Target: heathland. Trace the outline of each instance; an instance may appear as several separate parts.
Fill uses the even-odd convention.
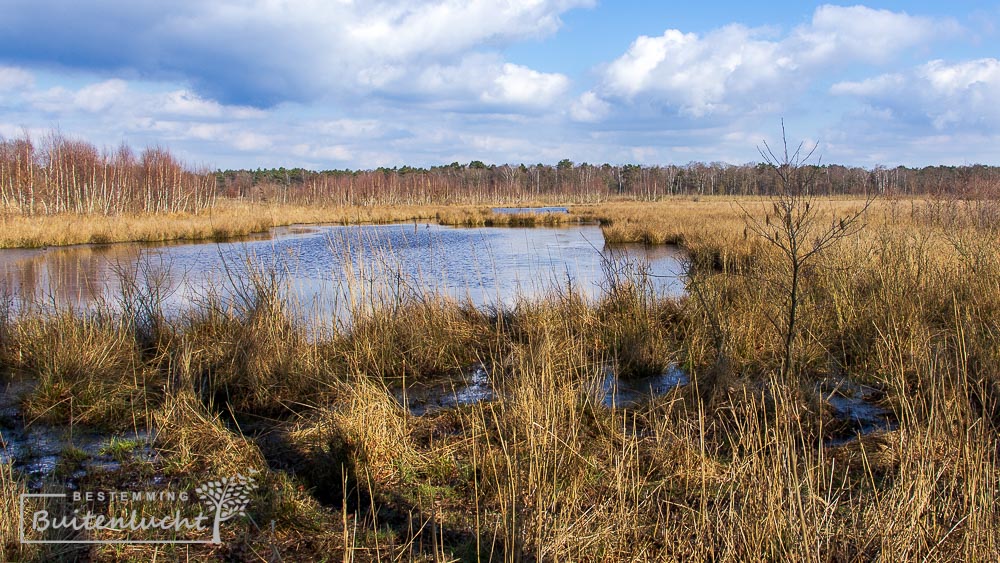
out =
[[[208,297],[182,311],[164,311],[157,289],[131,278],[114,301],[84,312],[6,302],[0,313],[0,379],[25,384],[15,414],[29,424],[150,436],[150,452],[133,442],[112,448],[120,465],[76,479],[81,490],[191,489],[207,479],[253,471],[258,484],[246,514],[223,525],[221,546],[22,545],[18,541],[18,496],[33,485],[9,460],[0,469],[0,560],[171,560],[202,556],[231,560],[855,560],[995,560],[999,558],[1000,415],[1000,209],[991,168],[953,180],[955,188],[904,193],[871,170],[842,190],[817,190],[830,167],[746,167],[761,180],[748,192],[628,191],[604,180],[578,184],[600,187],[532,192],[527,167],[515,193],[445,191],[424,171],[425,200],[387,188],[363,202],[332,199],[300,200],[293,182],[259,184],[261,197],[222,191],[217,175],[177,170],[156,181],[144,179],[110,197],[98,181],[39,181],[12,174],[8,158],[2,176],[11,197],[5,196],[3,246],[224,237],[292,223],[427,220],[456,225],[549,224],[579,220],[600,222],[606,241],[680,245],[690,256],[685,297],[658,296],[641,265],[607,263],[604,294],[593,300],[566,286],[504,308],[485,308],[418,290],[387,295],[360,282],[348,323],[310,325],[289,313],[280,276],[262,267],[228,296]],[[488,399],[416,414],[403,407],[395,391],[411,384],[460,383],[474,365],[483,368],[493,392]],[[624,380],[659,374],[679,366],[691,382],[627,407],[601,400],[609,371]],[[858,389],[887,414],[886,424],[870,432],[837,414],[838,400]],[[571,213],[538,217],[492,213],[492,204],[529,202],[568,203]],[[43,490],[60,492],[84,455],[70,444]],[[119,177],[137,178],[144,157],[92,153],[96,160],[122,158]],[[31,176],[56,176],[51,159],[31,158]],[[112,532],[59,532],[46,538],[106,539]],[[488,167],[462,166],[454,176],[491,178]],[[550,170],[579,178],[588,168],[571,165]],[[118,514],[133,507],[107,502],[94,508]],[[813,191],[788,193],[801,178]]]

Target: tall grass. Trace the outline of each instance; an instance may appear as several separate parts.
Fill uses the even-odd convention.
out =
[[[737,209],[720,202],[693,202],[681,211],[648,212],[624,205],[603,210],[607,234],[642,232],[692,249],[689,296],[671,300],[655,294],[642,270],[609,263],[604,294],[591,300],[565,287],[496,311],[414,290],[370,296],[362,283],[349,319],[312,334],[286,309],[280,277],[260,270],[238,286],[236,299],[210,299],[165,320],[158,339],[136,339],[135,326],[109,311],[99,319],[25,311],[5,321],[4,368],[41,380],[28,404],[57,413],[58,395],[84,406],[105,393],[107,406],[86,411],[115,420],[113,404],[126,396],[155,430],[160,460],[141,471],[162,473],[177,487],[240,470],[258,469],[263,484],[246,520],[228,523],[222,548],[194,548],[189,554],[237,559],[592,560],[994,560],[999,556],[998,435],[1000,264],[989,251],[998,241],[992,223],[962,219],[969,210],[958,204],[947,218],[921,203],[876,207],[869,228],[827,250],[804,274],[799,380],[779,378],[783,345],[771,322],[774,297],[760,281],[776,267],[768,250],[744,235]],[[844,428],[816,383],[845,377],[874,387],[898,424],[893,429],[830,445]],[[396,398],[401,383],[439,381],[480,363],[487,367],[496,399],[414,416]],[[693,383],[629,408],[604,405],[603,388],[609,369],[624,378],[655,373],[675,361],[686,367]],[[152,558],[153,549],[90,551],[96,559]],[[13,498],[25,481],[8,470],[3,499]],[[8,542],[6,558],[31,558],[32,553]]]
[[[465,205],[450,206],[441,204],[368,207],[359,206],[278,204],[224,200],[219,200],[212,208],[203,212],[147,213],[126,213],[110,216],[65,213],[36,216],[0,214],[3,229],[0,233],[0,248],[32,248],[78,244],[103,244],[121,242],[162,242],[178,240],[222,240],[266,232],[275,227],[299,224],[381,224],[405,221],[432,221],[443,225],[464,226],[550,226],[580,221],[581,217],[565,214],[496,214],[488,207]]]

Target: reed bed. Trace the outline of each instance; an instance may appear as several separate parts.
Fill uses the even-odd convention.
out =
[[[55,424],[148,425],[155,433],[156,460],[130,460],[121,472],[87,476],[80,487],[107,486],[138,475],[165,477],[165,487],[183,487],[232,472],[256,470],[261,485],[245,518],[225,524],[222,547],[94,547],[72,554],[97,560],[208,557],[236,560],[711,560],[996,560],[1000,555],[998,400],[1000,396],[1000,263],[993,252],[1000,230],[978,206],[963,202],[938,210],[932,202],[882,201],[868,211],[866,228],[832,246],[803,274],[802,329],[797,334],[795,379],[781,377],[780,288],[773,281],[782,266],[774,251],[746,232],[742,213],[763,209],[761,200],[676,200],[657,206],[624,203],[574,210],[573,216],[602,221],[608,240],[680,244],[691,251],[687,297],[672,300],[653,293],[647,272],[635,264],[607,263],[605,292],[594,300],[562,287],[503,309],[486,309],[417,290],[365,296],[368,285],[357,284],[349,321],[312,331],[286,309],[280,278],[261,270],[236,287],[233,299],[209,299],[162,323],[155,338],[118,307],[89,316],[37,310],[10,312],[2,324],[3,377],[38,380],[25,403]],[[397,400],[400,383],[455,381],[474,363],[486,366],[495,399],[414,415]],[[878,390],[878,403],[892,412],[894,427],[839,442],[845,427],[817,383],[844,377]],[[691,383],[628,408],[606,405],[602,391],[609,369],[622,378],[641,378],[676,364],[687,370]],[[46,560],[53,552],[20,546],[11,527],[1,527],[4,558]],[[26,481],[9,466],[0,472],[0,511],[8,511]],[[856,200],[821,201],[831,218],[860,204]],[[123,397],[139,424],[120,416]],[[72,418],[59,406],[72,400]]]
[[[122,214],[111,216],[93,215],[59,214],[40,216],[0,215],[4,231],[0,238],[0,248],[31,248],[90,243],[100,244],[119,242],[160,242],[176,240],[221,240],[265,232],[274,227],[297,224],[337,223],[341,224],[378,223],[433,219],[443,206],[420,206],[379,208],[363,207],[336,207],[257,204],[220,199],[213,208],[198,213]]]
[[[162,242],[182,240],[224,240],[266,232],[275,227],[294,225],[335,224],[381,224],[414,221],[427,221],[443,225],[468,227],[479,226],[554,226],[582,221],[580,217],[562,213],[528,214],[505,214],[493,212],[491,207],[464,205],[332,206],[252,203],[220,198],[212,208],[195,213],[184,212],[151,214],[144,213],[107,216],[96,214],[58,214],[34,216],[0,214],[0,248],[34,248],[83,244],[102,244],[124,242]]]

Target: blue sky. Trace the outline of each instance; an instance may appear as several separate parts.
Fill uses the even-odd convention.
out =
[[[120,143],[167,146],[191,164],[213,167],[303,166],[316,169],[438,164],[477,159],[493,163],[574,161],[654,164],[721,161],[737,164],[755,160],[761,140],[774,141],[783,117],[792,138],[819,142],[823,161],[860,165],[1000,163],[1000,3],[958,1],[839,4],[712,2],[685,3],[579,0],[354,1],[350,0],[94,1],[6,0],[0,22],[0,135],[9,138],[28,132],[36,138],[53,129],[112,148]]]

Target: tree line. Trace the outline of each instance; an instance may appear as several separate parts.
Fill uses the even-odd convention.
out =
[[[5,213],[36,214],[73,213],[196,213],[215,205],[220,198],[259,202],[317,205],[386,205],[456,203],[484,204],[538,202],[597,202],[615,199],[654,200],[668,196],[769,195],[779,189],[765,164],[690,163],[682,165],[589,164],[563,160],[555,164],[489,164],[479,161],[421,168],[407,166],[361,170],[254,169],[209,171],[190,168],[163,147],[150,147],[138,152],[123,144],[113,150],[100,150],[91,143],[52,133],[36,142],[26,135],[16,139],[0,139],[0,202]],[[814,195],[951,195],[960,197],[991,198],[1000,196],[1000,167],[986,165],[870,168],[829,164],[815,167]]]
[[[683,165],[624,165],[576,163],[564,160],[555,165],[538,164],[486,165],[479,161],[426,168],[403,167],[368,170],[335,170],[315,171],[293,168],[218,171],[215,175],[221,193],[226,196],[312,203],[330,202],[348,205],[388,203],[491,203],[537,201],[595,202],[619,198],[654,200],[669,196],[772,195],[778,188],[764,165],[756,163],[737,165],[693,162]],[[815,166],[815,195],[913,195],[948,194],[969,197],[992,197],[1000,195],[1000,167],[982,165],[876,168],[870,169],[837,165]]]

